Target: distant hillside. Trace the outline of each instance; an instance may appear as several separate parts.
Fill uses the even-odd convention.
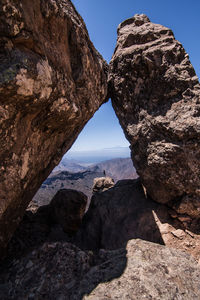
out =
[[[66,160],[57,166],[43,184],[34,197],[31,205],[35,204],[38,206],[48,204],[59,189],[68,188],[78,190],[83,192],[90,198],[92,194],[92,190],[93,182],[94,178],[104,176],[104,170],[106,175],[112,177],[116,183],[119,179],[127,179],[136,178],[137,176],[131,160],[130,158],[117,158],[115,159],[109,160],[90,166],[85,166],[78,162],[79,161]]]
[[[111,177],[115,180],[115,182],[122,179],[133,179],[138,177],[138,176],[133,165],[131,158],[116,158],[114,159],[102,162],[96,165],[98,166],[100,170],[104,171],[105,169],[106,175],[107,175]]]
[[[61,163],[51,172],[54,173],[60,171],[66,171],[74,173],[79,172],[83,172],[87,170],[93,171],[94,170],[95,170],[97,166],[102,172],[105,171],[107,175],[111,177],[116,181],[120,180],[121,179],[132,179],[137,178],[137,175],[131,159],[132,158],[113,158],[115,159],[106,160],[99,163],[93,164],[89,164],[74,160],[69,159],[65,159],[61,161]]]
[[[96,170],[91,171],[89,170],[83,172],[71,173],[67,171],[60,171],[51,173],[51,174],[42,185],[34,197],[32,201],[32,204],[36,204],[38,206],[44,205],[48,204],[59,189],[65,188],[78,190],[83,192],[90,198],[92,194],[92,190],[93,182],[94,178],[103,176],[103,174],[99,169],[97,166]]]
[[[68,171],[73,173],[85,171],[88,169],[88,165],[75,160],[69,159],[63,159],[58,166],[54,168],[53,173],[59,171]]]

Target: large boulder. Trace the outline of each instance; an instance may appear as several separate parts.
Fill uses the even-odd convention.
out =
[[[49,216],[52,221],[61,225],[63,229],[66,233],[72,234],[76,232],[79,228],[81,224],[82,219],[84,215],[87,203],[87,196],[83,193],[82,192],[70,189],[60,189],[56,194],[51,201],[49,205]]]
[[[90,40],[84,23],[70,1],[37,0],[29,1],[2,0],[0,4],[0,135],[1,142],[0,154],[0,250],[6,245],[22,216],[29,202],[41,184],[60,160],[65,152],[69,149],[86,123],[105,100],[107,92],[107,66],[105,62],[96,50]]]
[[[163,26],[151,23],[146,15],[137,15],[121,23],[118,28],[118,38],[116,48],[110,64],[109,79],[109,91],[115,111],[126,136],[131,145],[133,163],[142,181],[151,197],[156,201],[173,205],[179,213],[188,214],[193,218],[199,217],[200,213],[200,117],[200,87],[199,82],[188,56],[181,44],[175,39],[171,30]]]

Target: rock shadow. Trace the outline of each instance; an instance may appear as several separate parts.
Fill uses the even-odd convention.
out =
[[[114,187],[104,192],[96,193],[93,195],[89,209],[83,219],[81,227],[75,238],[75,243],[83,249],[111,249],[109,250],[125,247],[128,240],[138,238],[152,242],[162,244],[164,243],[158,227],[156,223],[152,212],[158,209],[159,204],[153,201],[149,201],[148,197],[146,196],[142,185],[139,178],[135,180],[124,180],[118,181]]]
[[[93,195],[89,209],[83,218],[81,227],[75,236],[70,236],[64,232],[59,224],[53,224],[49,218],[48,206],[43,206],[35,213],[27,211],[8,248],[9,257],[0,267],[0,299],[22,299],[29,296],[30,290],[35,290],[34,299],[55,299],[59,295],[62,299],[79,300],[84,299],[101,283],[108,283],[124,274],[128,265],[127,249],[129,239],[140,239],[186,251],[197,257],[199,247],[195,244],[196,252],[194,252],[194,244],[195,238],[191,232],[184,230],[183,225],[172,213],[176,213],[166,206],[155,202],[146,194],[139,178],[135,180],[120,180],[115,186],[104,192],[97,192]],[[16,277],[20,282],[20,286],[16,285]]]

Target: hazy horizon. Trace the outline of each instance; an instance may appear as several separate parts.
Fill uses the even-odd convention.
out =
[[[116,158],[126,158],[130,157],[130,151],[129,147],[116,146],[116,147],[98,149],[94,150],[75,150],[71,149],[64,155],[63,160],[74,160],[86,163],[95,163],[99,162]]]

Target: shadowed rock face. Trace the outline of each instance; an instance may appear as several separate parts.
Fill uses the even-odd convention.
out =
[[[0,249],[6,245],[21,218],[30,200],[41,184],[51,171],[58,163],[62,156],[71,146],[86,123],[106,98],[107,90],[106,76],[107,70],[107,65],[95,49],[89,38],[87,30],[83,21],[72,5],[71,1],[34,0],[30,3],[24,0],[17,1],[11,0],[2,0],[0,4],[0,138],[1,142],[0,149]]]
[[[118,28],[118,38],[116,48],[110,64],[109,79],[109,91],[115,111],[127,138],[131,144],[132,158],[137,171],[148,192],[154,200],[163,203],[171,203],[179,213],[188,214],[192,217],[199,217],[200,209],[200,95],[199,81],[184,49],[180,43],[176,41],[171,30],[163,26],[151,23],[146,15],[137,15],[121,23]]]
[[[1,299],[13,299],[17,300],[26,299],[58,299],[83,300],[138,299],[153,299],[157,300],[164,299],[181,299],[185,300],[192,299],[199,299],[200,295],[199,283],[200,269],[192,257],[179,251],[138,239],[129,241],[125,248],[110,251],[102,249],[95,254],[91,251],[83,251],[71,244],[58,242],[57,243],[47,242],[46,243],[17,260],[12,260],[7,268],[4,268],[0,274],[0,282],[1,286],[0,293]]]
[[[91,199],[90,207],[87,212],[83,217],[82,224],[75,238],[75,242],[80,247],[84,249],[117,249],[125,246],[128,240],[135,238],[139,238],[158,243],[163,243],[163,241],[153,215],[152,210],[156,211],[160,205],[157,203],[147,198],[144,192],[143,188],[139,179],[135,180],[123,180],[119,181],[112,187],[103,192],[103,191],[94,193]],[[103,187],[103,182],[101,186]]]
[[[79,191],[68,189],[60,189],[53,198],[49,205],[50,211],[50,216],[54,222],[61,224],[62,227],[65,232],[72,234],[76,232],[79,228],[86,208],[87,202],[87,196],[83,193]]]

